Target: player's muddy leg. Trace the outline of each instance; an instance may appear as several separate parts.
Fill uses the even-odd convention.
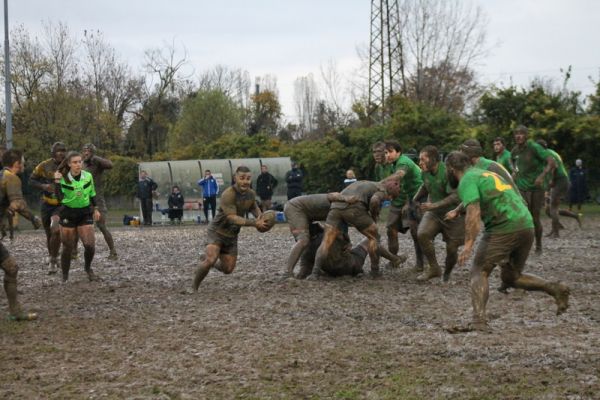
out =
[[[94,257],[95,251],[95,237],[93,225],[84,225],[77,228],[79,236],[83,244],[84,248],[84,267],[90,281],[96,281],[100,279],[95,275],[91,266]]]
[[[415,250],[416,262],[415,266],[415,270],[422,271],[424,266],[424,259],[422,250],[419,244],[418,237],[418,221],[411,221],[409,224],[409,228]],[[441,270],[439,276],[441,275]]]
[[[305,250],[309,246],[309,241],[308,232],[292,232],[297,239],[297,241],[291,251],[287,261],[285,275],[288,276],[293,276],[293,271],[295,266]]]
[[[448,282],[453,269],[457,262],[458,258],[458,250],[461,244],[460,242],[450,241],[446,244],[446,253],[445,266],[443,276],[443,281]]]
[[[109,248],[109,260],[117,260],[117,253],[115,248],[114,241],[112,235],[106,226],[106,222],[105,217],[103,212],[100,219],[96,224],[98,228],[101,232]]]
[[[426,214],[417,230],[417,240],[419,247],[426,258],[428,262],[428,268],[422,274],[417,277],[417,280],[424,281],[441,276],[442,272],[437,260],[433,241],[435,237],[440,231],[440,230],[435,221],[430,218],[428,213]]]
[[[371,266],[371,276],[375,277],[380,275],[379,264],[379,254],[378,247],[379,249],[378,236],[379,238],[378,232],[377,225],[374,223],[367,228],[360,232],[368,239],[368,253],[370,258]]]
[[[331,226],[326,226],[324,236],[320,246],[318,247],[315,258],[315,262],[311,273],[306,279],[317,279],[324,274],[322,267],[323,263],[329,255],[330,250],[340,231],[336,228]]]
[[[196,293],[199,286],[210,270],[215,264],[217,262],[220,251],[220,247],[215,244],[210,244],[206,246],[205,253],[201,259],[199,265],[196,269],[193,284],[193,289]]]
[[[70,228],[62,227],[60,230],[60,237],[62,244],[62,251],[60,261],[61,261],[62,277],[63,282],[68,281],[70,267],[73,248],[77,245],[77,237],[76,228]]]

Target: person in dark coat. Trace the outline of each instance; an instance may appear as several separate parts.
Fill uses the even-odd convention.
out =
[[[304,174],[296,162],[292,162],[292,169],[286,173],[285,178],[287,185],[287,196],[288,200],[302,195]]]
[[[256,192],[260,199],[260,207],[263,212],[267,210],[271,209],[272,202],[272,198],[274,190],[277,186],[278,182],[274,176],[268,172],[268,167],[265,165],[261,165],[261,173],[257,179],[257,188]]]
[[[147,171],[143,170],[140,173],[139,180],[137,186],[137,192],[136,197],[140,200],[141,204],[143,220],[143,224],[150,226],[152,225],[152,204],[153,196],[157,188],[157,184],[148,176]]]
[[[578,212],[580,212],[582,204],[588,196],[587,179],[587,171],[583,168],[581,159],[577,159],[575,162],[575,166],[570,169],[569,176],[570,183],[569,194],[569,211],[571,211],[574,204],[577,205]]]
[[[168,199],[168,217],[173,225],[176,219],[178,224],[181,224],[183,213],[184,202],[184,198],[180,191],[179,187],[176,185],[172,187],[172,191]]]

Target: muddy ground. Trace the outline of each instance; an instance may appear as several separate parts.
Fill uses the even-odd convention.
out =
[[[545,240],[543,257],[530,257],[527,270],[548,278],[564,280],[572,289],[571,307],[565,315],[556,318],[554,300],[542,294],[513,291],[507,296],[492,290],[489,303],[491,333],[449,334],[445,328],[470,320],[469,269],[457,268],[449,284],[415,282],[414,254],[400,270],[386,270],[380,279],[365,277],[318,281],[281,280],[281,272],[293,241],[285,224],[278,225],[269,233],[259,234],[251,228],[244,228],[240,236],[240,254],[236,271],[228,277],[212,270],[195,295],[189,292],[194,269],[207,226],[135,228],[123,227],[113,229],[120,256],[118,262],[108,262],[106,245],[98,234],[95,267],[103,282],[88,283],[80,260],[75,260],[69,284],[61,285],[59,276],[46,276],[44,239],[41,232],[20,232],[9,248],[20,262],[20,288],[22,304],[39,314],[38,321],[23,323],[0,321],[0,399],[130,398],[135,399],[281,399],[421,399],[437,398],[446,399],[585,399],[600,398],[600,271],[599,267],[600,217],[587,219],[582,231],[569,221],[561,239]],[[0,294],[0,312],[6,316],[6,299]],[[500,282],[496,270],[490,283],[493,289]],[[410,241],[403,236],[400,246],[409,250]]]

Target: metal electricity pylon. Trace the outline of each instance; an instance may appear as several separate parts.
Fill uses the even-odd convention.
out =
[[[371,0],[371,7],[369,70],[369,77],[368,110],[371,120],[376,123],[381,123],[388,117],[385,108],[387,100],[403,86],[403,62],[399,5],[397,0]]]

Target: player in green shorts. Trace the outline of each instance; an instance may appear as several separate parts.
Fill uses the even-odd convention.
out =
[[[542,291],[554,297],[557,305],[557,316],[568,309],[569,288],[561,282],[550,282],[536,276],[522,273],[534,239],[532,218],[522,198],[514,188],[506,183],[495,173],[471,167],[470,159],[464,153],[455,151],[449,154],[446,160],[448,179],[452,186],[458,186],[458,194],[467,211],[465,226],[465,239],[464,248],[459,257],[459,265],[464,265],[471,255],[475,241],[480,231],[480,220],[484,222],[484,234],[475,253],[471,269],[471,295],[473,310],[473,321],[466,330],[487,330],[486,306],[489,295],[488,278],[495,266],[500,264],[502,283],[507,287],[521,288],[530,291]]]
[[[514,131],[514,139],[516,144],[511,152],[513,164],[515,168],[515,182],[518,188],[526,202],[533,219],[535,230],[535,250],[537,254],[541,254],[542,250],[542,241],[543,227],[540,219],[540,215],[544,202],[544,183],[546,176],[552,172],[556,167],[556,163],[550,154],[544,148],[534,141],[528,138],[528,129],[524,126],[519,126]]]

